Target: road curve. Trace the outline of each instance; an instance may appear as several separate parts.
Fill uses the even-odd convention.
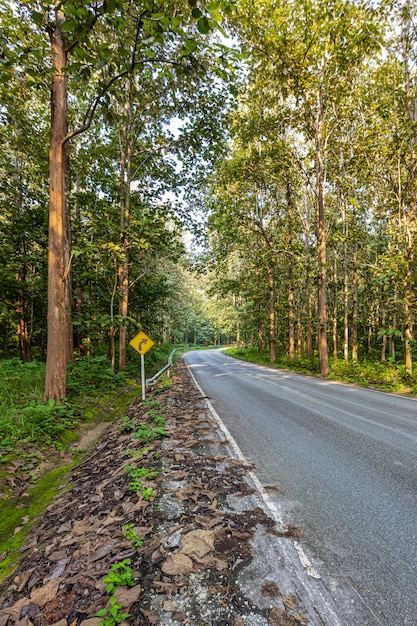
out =
[[[305,535],[302,546],[317,569],[325,575],[340,578],[351,584],[382,623],[388,626],[417,626],[417,400],[306,376],[239,361],[217,351],[187,352],[186,361],[199,384],[247,458],[255,462],[257,475],[269,494],[286,511],[286,522],[301,526]]]

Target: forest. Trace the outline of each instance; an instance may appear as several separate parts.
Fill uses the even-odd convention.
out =
[[[270,363],[310,363],[310,370],[327,377],[333,364],[381,363],[414,386],[413,361],[417,354],[413,328],[416,297],[417,96],[417,6],[413,0],[350,1],[346,0],[160,0],[116,0],[41,2],[0,0],[0,359],[46,362],[43,400],[59,402],[67,395],[67,369],[73,361],[105,354],[113,372],[126,370],[129,354],[128,341],[142,329],[158,344],[235,345],[240,352],[253,348]]]

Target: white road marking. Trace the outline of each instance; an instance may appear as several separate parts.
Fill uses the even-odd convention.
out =
[[[204,398],[209,410],[216,421],[220,429],[224,434],[237,458],[247,463],[248,462],[239,447],[236,441],[206,396],[187,363],[188,370],[198,390]],[[265,505],[277,523],[282,527],[283,520],[278,509],[271,499],[254,472],[249,472],[250,479],[258,492]],[[298,542],[293,542],[296,549],[302,565],[305,569],[309,576],[316,579],[320,579],[321,577],[312,565],[301,546]]]

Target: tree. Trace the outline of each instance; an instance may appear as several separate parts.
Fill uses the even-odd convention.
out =
[[[8,18],[23,21],[31,38],[45,50],[44,33],[48,36],[50,43],[51,65],[43,71],[51,73],[51,124],[49,157],[50,185],[48,280],[48,344],[44,400],[59,400],[66,395],[66,367],[71,326],[69,304],[71,268],[70,233],[66,200],[68,173],[67,142],[90,127],[97,108],[112,85],[135,70],[139,65],[162,64],[193,69],[192,55],[199,46],[192,34],[183,30],[193,18],[200,32],[207,33],[215,23],[219,7],[213,5],[212,10],[200,10],[194,1],[192,11],[188,3],[165,3],[162,13],[150,0],[141,3],[114,1],[88,5],[70,1],[53,5],[40,2],[29,12],[24,2],[2,10]],[[90,102],[78,128],[68,131],[67,83],[69,78],[87,81],[92,85]],[[39,64],[38,46],[29,47],[33,55],[24,55],[25,45],[15,39],[11,47],[15,56],[20,54],[21,71],[34,75],[33,56],[37,67]],[[91,35],[94,31],[96,37],[93,45]],[[70,63],[70,55],[75,60]]]

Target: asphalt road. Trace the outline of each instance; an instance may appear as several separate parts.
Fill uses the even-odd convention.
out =
[[[391,626],[417,626],[417,401],[389,394],[238,361],[217,351],[187,352],[186,360],[198,382],[246,457],[255,462],[257,475],[271,497],[284,506],[287,517],[286,522],[301,526],[305,534],[303,548],[319,572],[338,577],[352,585],[383,624]],[[276,492],[276,486],[283,490],[283,495]]]

